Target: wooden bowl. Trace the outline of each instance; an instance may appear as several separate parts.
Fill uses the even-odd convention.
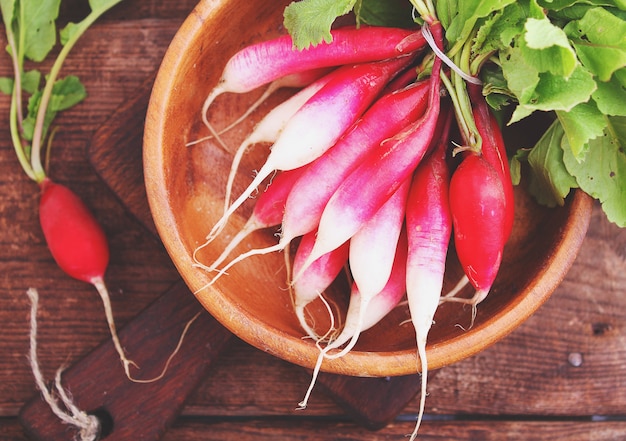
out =
[[[258,2],[235,0],[214,0],[200,2],[181,27],[167,51],[155,82],[145,123],[144,160],[146,186],[153,217],[164,244],[179,272],[205,308],[230,331],[253,346],[293,363],[309,368],[314,366],[319,351],[311,340],[306,340],[294,314],[287,286],[283,253],[252,257],[236,265],[214,285],[203,289],[213,275],[193,266],[192,256],[222,212],[225,186],[232,155],[210,140],[191,146],[185,145],[208,134],[199,116],[204,98],[216,83],[227,59],[246,44],[282,34],[282,12],[289,0]],[[469,307],[454,303],[443,304],[439,309],[429,336],[428,357],[430,369],[436,369],[473,355],[506,336],[542,305],[561,281],[574,260],[586,233],[592,205],[590,198],[581,192],[574,192],[563,207],[549,209],[538,206],[521,188],[516,188],[516,220],[514,230],[506,248],[500,272],[490,295],[479,306],[474,325],[468,330],[472,313]],[[412,374],[418,372],[414,334],[405,308],[400,308],[374,328],[363,334],[354,350],[345,357],[324,362],[322,371],[357,376],[391,376]],[[210,120],[218,127],[223,127],[241,113],[259,94],[252,93],[243,95],[224,95],[211,107]],[[234,216],[226,229],[200,256],[208,262],[218,256],[229,237],[241,227],[252,209],[248,203]],[[223,136],[227,144],[236,148],[260,116],[292,91],[280,91],[253,116]],[[238,194],[247,184],[267,153],[268,145],[259,145],[251,149],[244,159],[234,192]],[[254,235],[239,250],[275,244],[274,231],[265,231]],[[454,285],[462,273],[451,251],[444,290]],[[315,303],[310,311],[316,323],[322,327],[328,324],[327,311]],[[345,307],[346,287],[340,281],[332,289],[336,303]]]

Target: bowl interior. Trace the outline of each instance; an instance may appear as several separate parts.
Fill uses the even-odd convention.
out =
[[[256,2],[231,1],[201,1],[179,30],[166,54],[155,83],[146,120],[144,144],[144,162],[147,192],[153,216],[162,239],[179,272],[205,308],[234,334],[256,347],[296,364],[310,368],[314,366],[318,351],[312,341],[305,339],[294,313],[286,282],[285,262],[283,252],[251,257],[234,266],[212,286],[205,287],[213,275],[193,266],[193,254],[223,211],[225,185],[234,150],[264,113],[294,91],[281,90],[245,121],[222,136],[230,151],[209,139],[187,146],[209,134],[199,118],[204,98],[216,83],[227,60],[234,52],[247,44],[284,33],[281,14],[288,1]],[[563,207],[548,209],[538,206],[521,188],[516,187],[516,225],[506,248],[501,269],[491,293],[478,309],[474,325],[466,331],[471,319],[470,308],[454,302],[440,306],[429,336],[429,367],[435,369],[470,356],[499,340],[521,323],[543,303],[562,279],[573,261],[586,232],[591,208],[591,200],[579,191],[571,195]],[[407,309],[400,307],[374,328],[362,334],[354,351],[342,358],[325,362],[322,369],[328,372],[361,376],[405,375],[417,372],[414,336]],[[210,109],[209,119],[219,130],[235,119],[259,96],[260,91],[242,95],[226,94],[219,98]],[[240,209],[217,239],[197,254],[207,264],[217,257],[227,242],[245,222],[251,211],[252,199]],[[255,145],[244,156],[234,190],[236,196],[244,189],[268,152],[268,145]],[[275,230],[254,233],[235,253],[275,244]],[[346,281],[338,280],[327,294],[342,311],[348,305]],[[320,331],[329,325],[328,313],[321,302],[316,302],[307,310]],[[451,289],[463,274],[451,249],[444,290]]]

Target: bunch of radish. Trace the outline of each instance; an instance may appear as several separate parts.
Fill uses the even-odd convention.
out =
[[[437,54],[443,47],[442,25],[431,17],[419,28],[410,30],[380,27],[345,27],[333,31],[332,41],[296,52],[288,35],[246,47],[232,57],[202,110],[202,118],[212,136],[224,145],[219,132],[210,124],[210,106],[219,94],[244,93],[265,85],[272,91],[295,78],[309,78],[296,94],[271,110],[236,149],[226,189],[223,214],[194,253],[196,265],[213,275],[209,285],[227,274],[228,269],[250,256],[284,251],[295,313],[305,336],[313,339],[321,350],[311,383],[300,409],[305,407],[323,361],[343,356],[353,349],[361,333],[378,323],[406,297],[415,330],[422,390],[416,433],[424,411],[427,371],[426,342],[436,309],[442,301],[459,301],[475,306],[486,297],[494,281],[513,222],[512,185],[500,130],[477,86],[470,90],[480,144],[473,139],[457,139],[454,107],[444,84],[449,73]],[[351,284],[349,307],[338,329],[320,333],[307,319],[306,309],[344,272]],[[256,200],[251,217],[213,262],[201,262],[198,251],[212,243],[224,228],[232,214],[266,181],[267,185]],[[257,142],[272,143],[270,152],[247,188],[231,203],[232,186],[246,148]],[[476,292],[472,299],[442,294],[446,258],[452,241],[466,275]],[[230,257],[235,248],[254,230],[279,227],[277,243]],[[289,256],[291,246],[296,254]]]

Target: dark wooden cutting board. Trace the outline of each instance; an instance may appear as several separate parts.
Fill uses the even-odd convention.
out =
[[[233,336],[204,310],[181,280],[121,330],[120,335],[130,353],[150,354],[150,360],[143,360],[146,365],[163,366],[182,330],[182,325],[200,310],[200,317],[192,326],[165,377],[155,383],[141,384],[129,382],[121,369],[111,369],[118,361],[118,355],[110,341],[105,342],[64,373],[64,383],[76,401],[78,407],[97,414],[106,422],[106,436],[116,440],[159,440],[180,412],[187,397],[203,378],[210,364]],[[150,212],[144,186],[142,160],[143,129],[153,78],[149,78],[132,99],[125,102],[97,132],[88,148],[89,159],[99,177],[106,183],[124,206],[153,234],[157,234]],[[317,384],[351,415],[356,422],[371,430],[382,428],[395,418],[419,391],[419,382],[415,375],[389,378],[360,378],[329,374],[321,374]],[[20,416],[23,425],[33,439],[64,439],[68,437],[67,426],[54,416],[46,403],[36,396],[22,408]],[[92,381],[105,375],[106,381]],[[144,371],[146,377],[156,372]],[[209,348],[205,341],[212,341]],[[149,343],[151,350],[145,350]]]

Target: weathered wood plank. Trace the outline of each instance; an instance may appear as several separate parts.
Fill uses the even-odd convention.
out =
[[[473,358],[443,369],[430,383],[427,407],[429,414],[500,415],[518,415],[540,419],[547,415],[560,416],[556,421],[427,421],[420,432],[425,439],[495,440],[538,439],[598,440],[626,438],[626,428],[622,422],[563,422],[571,416],[626,415],[626,332],[625,327],[626,233],[613,227],[596,208],[588,236],[573,268],[550,300],[531,319],[503,341]],[[111,262],[107,278],[118,323],[121,327],[179,278],[161,245],[132,218],[94,174],[85,156],[85,147],[101,124],[116,110],[156,68],[172,36],[195,2],[188,0],[144,1],[128,0],[102,19],[73,51],[65,70],[83,77],[90,97],[81,105],[60,116],[50,174],[74,187],[102,221],[111,243]],[[69,279],[59,271],[47,251],[36,220],[37,189],[20,171],[13,152],[5,119],[9,108],[8,97],[0,96],[0,319],[0,416],[14,417],[23,403],[35,392],[26,356],[28,349],[28,302],[24,291],[34,285],[41,292],[40,329],[40,361],[48,379],[61,364],[71,364],[109,337],[99,299],[92,287]],[[303,371],[235,340],[199,387],[184,410],[185,417],[167,434],[166,439],[301,439],[396,439],[412,430],[411,422],[395,423],[374,435],[350,423],[318,421],[321,417],[346,418],[342,410],[319,390],[314,392],[309,408],[303,413],[294,410],[309,382]],[[16,419],[0,419],[0,439],[24,441],[25,437]],[[195,417],[243,418],[219,423],[196,422]],[[0,55],[0,76],[10,74],[4,53]],[[574,366],[567,359],[574,353],[582,353],[582,365]],[[69,7],[80,2],[73,0],[65,13],[69,19],[80,11]],[[408,414],[417,411],[416,400],[405,409]],[[0,32],[0,47],[6,44]]]
[[[198,420],[183,418],[170,429],[162,441],[183,440],[187,441],[236,440],[244,441],[281,440],[291,439],[325,441],[349,441],[366,439],[372,441],[387,441],[402,440],[413,428],[413,422],[400,422],[394,423],[381,430],[374,432],[367,431],[348,422],[335,422],[322,419],[314,421],[295,419],[289,420],[235,420],[223,422]],[[422,422],[419,440],[491,441],[532,441],[547,440],[592,441],[621,440],[626,436],[626,423],[617,421],[602,422],[550,421],[427,421]],[[26,438],[20,425],[14,419],[2,419],[0,423],[0,438],[4,441],[25,441]]]

